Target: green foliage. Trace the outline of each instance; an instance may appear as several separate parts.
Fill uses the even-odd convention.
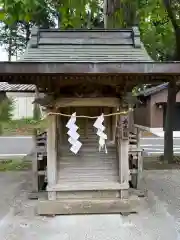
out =
[[[41,118],[41,114],[39,105],[35,103],[34,105],[33,112],[33,118],[35,121],[39,121]]]
[[[4,23],[0,25],[0,45],[4,47],[8,54],[8,58],[10,62],[11,60],[11,58],[14,57],[18,58],[19,55],[21,55],[26,47],[26,35],[22,26],[23,25],[17,24],[12,27],[10,27]]]
[[[4,122],[8,121],[12,119],[12,113],[14,106],[13,100],[8,98],[5,98],[0,104],[0,122]]]
[[[47,19],[50,20],[50,16],[49,14],[51,9],[49,3],[50,5],[50,0],[49,2],[45,0],[0,0],[0,4],[2,7],[0,16],[0,20],[4,22],[9,26],[12,26],[14,23],[19,22],[28,22],[32,21],[33,22],[38,20],[39,25],[43,22],[44,25]],[[39,17],[41,16],[42,18]]]
[[[8,60],[11,61],[12,57],[16,57],[16,59],[23,53],[26,47],[30,37],[31,31],[32,26],[35,25],[46,28],[50,27],[55,26],[54,15],[55,17],[55,10],[50,6],[50,1],[42,0],[0,0],[0,6],[2,7],[0,10],[0,45],[2,45],[8,53]]]
[[[141,3],[139,7],[138,13],[140,21],[139,23],[141,34],[142,40],[146,48],[146,49],[152,58],[152,59],[157,60],[163,61],[172,59],[175,50],[176,44],[175,39],[174,30],[172,26],[171,20],[168,15],[166,9],[164,8],[163,1],[159,0],[149,0],[147,1],[141,1]]]
[[[42,120],[38,121],[33,119],[34,118],[24,118],[16,120],[11,120],[6,122],[2,122],[0,125],[1,129],[1,134],[4,135],[24,135],[32,135],[32,134],[36,128],[43,132],[44,131],[47,129],[47,122],[46,120]]]

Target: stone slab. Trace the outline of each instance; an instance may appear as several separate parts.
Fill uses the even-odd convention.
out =
[[[39,200],[37,204],[37,213],[40,215],[62,215],[83,214],[99,214],[118,213],[122,213],[120,214],[127,213],[133,213],[137,212],[138,206],[140,203],[138,198],[130,200],[113,199],[113,200],[109,199],[105,200],[94,199],[90,200],[82,199],[70,200],[72,199],[54,200]]]

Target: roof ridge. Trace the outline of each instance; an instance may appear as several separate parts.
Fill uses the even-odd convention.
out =
[[[135,27],[132,27],[132,37],[135,49],[136,48],[141,48],[141,47],[140,32],[137,26],[133,26]]]
[[[26,61],[53,61],[88,62],[86,61],[95,62],[108,61],[112,62],[121,61],[152,61],[140,40],[140,33],[138,27],[134,27],[126,29],[97,29],[90,29],[92,30],[84,29],[80,29],[64,30],[52,28],[53,29],[45,29],[34,26],[31,33],[31,37],[25,52],[21,58],[21,60]]]
[[[38,26],[33,26],[32,29],[31,34],[31,38],[29,42],[30,47],[35,48],[37,48],[39,44],[40,38],[41,37],[40,34],[44,32],[49,32],[54,33],[52,32],[61,33],[65,33],[70,32],[68,33],[83,32],[91,32],[102,33],[109,32],[124,33],[128,32],[131,33],[131,36],[133,44],[135,48],[141,48],[140,32],[137,26],[131,27],[133,28],[123,29],[85,29],[79,29],[63,30],[54,28],[50,29],[46,29],[37,27]]]
[[[43,32],[132,32],[132,28],[128,28],[124,29],[123,28],[115,29],[100,29],[102,28],[96,29],[98,28],[94,29],[81,29],[83,28],[69,29],[65,30],[56,28],[44,29],[46,28],[38,28],[38,31]]]

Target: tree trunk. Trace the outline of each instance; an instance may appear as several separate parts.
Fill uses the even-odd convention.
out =
[[[164,146],[164,159],[168,161],[170,164],[173,160],[173,121],[175,109],[176,99],[176,83],[171,82],[168,87],[168,94],[167,107],[166,118],[165,127]],[[175,51],[173,58],[173,61],[179,61],[180,59],[180,30],[179,21],[174,11],[173,12],[174,8],[173,1],[167,0],[163,0],[163,2],[169,18],[171,21],[174,30],[176,42],[176,46]]]
[[[117,23],[116,19],[117,20],[115,15],[116,11],[119,7],[120,6],[120,2],[116,0],[104,0],[103,12],[104,18],[104,28],[107,29],[114,29],[116,26],[116,21]]]
[[[175,109],[176,99],[176,83],[175,81],[171,81],[168,85],[168,93],[167,102],[166,117],[165,122],[164,141],[164,160],[167,161],[169,162],[167,163],[172,163],[173,161],[173,128],[174,120],[173,122]]]
[[[8,61],[11,62],[12,56],[12,27],[10,27],[10,30],[8,42]]]
[[[104,29],[107,29],[108,25],[107,27],[108,21],[107,8],[107,0],[104,0],[103,11],[104,25]]]
[[[25,44],[26,42],[26,48],[28,43],[29,42],[31,33],[30,28],[30,24],[29,23],[25,23],[26,39],[25,42],[26,40]]]

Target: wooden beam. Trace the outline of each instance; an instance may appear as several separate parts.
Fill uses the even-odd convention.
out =
[[[9,74],[13,75],[14,74],[44,74],[42,75],[49,74],[61,74],[70,73],[79,74],[77,73],[96,74],[108,73],[115,74],[154,74],[167,75],[165,74],[174,75],[180,75],[180,62],[138,62],[104,62],[94,63],[88,62],[84,63],[78,62],[80,63],[71,62],[73,63],[67,62],[60,63],[50,62],[31,62],[33,63],[27,62],[0,62],[0,75]]]
[[[76,107],[86,106],[89,107],[104,107],[102,106],[109,107],[115,107],[120,105],[120,99],[118,98],[108,97],[106,98],[60,98],[55,101],[53,105],[55,105],[56,108],[63,107],[69,107],[67,106]]]

